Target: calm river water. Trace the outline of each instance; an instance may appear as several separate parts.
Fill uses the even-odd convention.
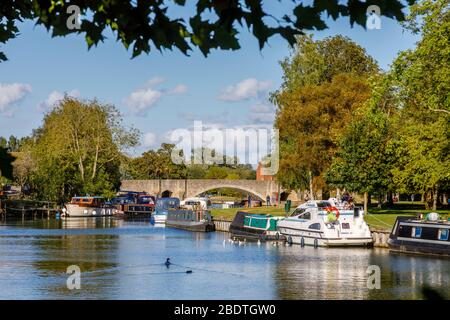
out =
[[[450,298],[450,260],[444,259],[389,254],[386,249],[334,249],[293,246],[281,246],[249,244],[241,246],[228,242],[228,233],[194,233],[175,229],[155,227],[147,222],[135,222],[118,220],[111,218],[89,218],[85,219],[60,220],[8,221],[0,223],[0,299],[418,299],[422,298],[420,287],[427,284]],[[70,265],[78,265],[81,270],[81,290],[68,290],[66,268]],[[381,289],[368,290],[366,269],[370,265],[378,265],[381,269]],[[163,264],[168,256],[174,264],[168,268]]]

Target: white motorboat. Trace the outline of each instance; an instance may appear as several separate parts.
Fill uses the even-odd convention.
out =
[[[364,211],[360,208],[346,209],[334,207],[330,201],[318,200],[311,200],[299,206],[298,206],[290,216],[278,222],[278,229],[281,234],[285,236],[288,243],[293,244],[320,246],[366,246],[372,243],[371,233],[368,226],[364,220]]]
[[[70,203],[65,204],[65,208],[61,211],[63,211],[62,217],[86,217],[107,216],[111,216],[115,213],[116,209],[111,205],[107,205],[102,197],[85,196],[83,197],[73,197]]]

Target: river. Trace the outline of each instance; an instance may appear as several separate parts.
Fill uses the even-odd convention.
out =
[[[0,299],[347,299],[422,299],[421,288],[425,285],[433,287],[450,298],[450,259],[445,259],[391,254],[385,249],[318,248],[267,244],[246,243],[242,245],[229,243],[227,233],[196,233],[168,228],[156,227],[145,221],[125,221],[112,218],[76,218],[64,220],[9,220],[0,223]],[[69,265],[78,265],[81,271],[81,289],[68,290],[66,282],[69,276],[66,272]],[[381,289],[368,289],[367,283],[368,277],[367,268],[371,265],[379,266],[381,273]],[[173,264],[167,267],[163,264],[169,256]]]

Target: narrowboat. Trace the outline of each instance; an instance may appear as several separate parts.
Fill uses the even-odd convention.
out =
[[[326,247],[343,246],[370,246],[373,242],[371,234],[368,226],[364,220],[364,212],[362,208],[356,207],[352,209],[340,209],[332,205],[330,201],[322,200],[311,200],[299,206],[298,206],[290,216],[278,222],[278,229],[280,233],[286,237],[286,241],[290,244],[311,245],[315,247],[322,246]]]
[[[440,219],[439,214],[435,213],[429,213],[424,220],[421,216],[417,217],[397,217],[396,221],[389,237],[388,243],[390,251],[395,252],[431,255],[436,255],[450,257],[450,242],[449,238],[450,230],[450,221]]]
[[[141,192],[121,191],[118,196],[112,199],[112,203],[120,214],[122,216],[125,218],[142,217],[150,217],[155,208],[155,197],[152,196],[145,192]]]
[[[231,235],[231,238],[266,241],[272,241],[283,240],[284,238],[279,232],[277,228],[278,223],[283,217],[277,217],[267,214],[252,214],[247,212],[239,211],[235,216],[230,226],[229,231]]]
[[[166,227],[171,227],[190,231],[205,232],[215,231],[215,227],[209,210],[174,209],[170,209],[167,216],[166,223]]]
[[[214,231],[215,227],[212,218],[208,205],[209,201],[204,198],[189,198],[184,201],[180,208],[169,209],[167,214],[166,225],[168,227],[172,227],[192,231],[205,232]]]
[[[71,199],[71,202],[65,204],[65,206],[63,209],[62,217],[85,217],[108,216],[112,216],[116,210],[114,206],[107,204],[104,198],[96,196],[86,196],[78,197],[76,196]]]
[[[180,200],[177,198],[172,197],[170,198],[159,198],[156,200],[156,204],[155,209],[153,216],[153,221],[155,224],[162,225],[166,223],[166,221],[169,209],[175,209],[179,208],[180,204]]]

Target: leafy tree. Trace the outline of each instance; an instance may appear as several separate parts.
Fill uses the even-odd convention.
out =
[[[336,149],[338,139],[355,110],[360,107],[369,96],[370,90],[366,80],[370,76],[378,73],[379,69],[374,60],[359,46],[348,38],[340,36],[330,37],[323,40],[315,41],[309,36],[298,37],[297,43],[291,55],[282,61],[281,66],[283,70],[283,82],[280,89],[271,94],[271,99],[278,107],[275,123],[275,127],[280,130],[280,166],[276,179],[286,188],[296,190],[309,188],[310,195],[314,197],[314,189],[325,187],[323,176],[331,163],[331,159]]]
[[[125,48],[132,47],[133,57],[150,52],[152,46],[159,50],[176,48],[185,54],[193,47],[198,47],[205,56],[212,49],[233,50],[240,49],[238,25],[249,29],[262,48],[271,36],[280,35],[292,45],[295,41],[295,36],[301,34],[306,30],[321,30],[327,28],[324,18],[324,13],[335,20],[341,16],[349,17],[351,26],[355,23],[365,27],[367,7],[372,3],[380,6],[382,15],[399,20],[404,20],[403,10],[404,6],[400,0],[378,0],[368,1],[356,0],[343,3],[336,0],[318,0],[307,6],[304,1],[299,1],[291,12],[285,12],[282,17],[275,17],[264,10],[263,2],[259,0],[197,0],[194,13],[187,17],[173,17],[173,13],[168,10],[172,7],[185,7],[186,0],[175,0],[170,4],[163,0],[131,1],[111,1],[107,0],[91,1],[63,1],[33,0],[15,1],[7,0],[0,3],[0,42],[5,43],[19,34],[18,23],[25,20],[34,20],[36,24],[43,25],[52,32],[52,36],[65,36],[72,33],[83,34],[89,48],[105,40],[105,29],[111,30],[115,35],[117,41],[122,43]],[[69,29],[66,24],[73,12],[67,10],[71,4],[79,5],[83,19],[79,29]],[[6,60],[6,56],[0,51],[0,61]],[[407,0],[410,5],[415,0]]]
[[[450,44],[449,40],[450,30],[450,6],[448,0],[439,0],[435,1],[425,0],[411,8],[411,13],[406,22],[406,27],[422,36],[415,49],[401,52],[393,64],[392,71],[401,95],[406,107],[422,112],[431,112],[450,116]]]
[[[368,211],[368,196],[372,193],[378,193],[379,197],[378,205],[381,205],[381,195],[387,192],[393,191],[394,185],[391,171],[396,165],[395,151],[398,146],[395,139],[393,139],[392,118],[397,112],[395,96],[386,75],[373,81],[371,97],[367,102],[365,106],[356,112],[338,144],[338,150],[333,158],[332,164],[326,174],[326,179],[329,184],[354,192],[364,193],[364,211]]]
[[[132,160],[132,176],[136,179],[180,179],[185,178],[186,174],[185,166],[174,164],[171,159],[171,155],[172,151],[175,146],[172,144],[163,143],[157,151],[152,150],[145,152],[139,157]]]
[[[340,137],[346,126],[350,121],[355,111],[363,105],[370,95],[370,88],[363,77],[349,74],[343,74],[334,77],[331,83],[313,86],[309,85],[302,87],[295,91],[286,93],[278,98],[283,107],[277,116],[275,125],[280,131],[280,167],[277,177],[281,177],[280,182],[287,182],[290,187],[296,189],[305,188],[304,182],[308,181],[311,197],[314,193],[312,189],[325,188],[326,186],[323,179],[323,175],[329,167],[333,156],[336,151]],[[294,165],[297,170],[291,171]]]
[[[401,109],[396,128],[397,136],[400,146],[397,150],[399,161],[393,171],[395,181],[400,191],[407,192],[424,192],[431,196],[430,202],[434,211],[437,205],[438,193],[448,189],[450,182],[450,139],[450,44],[448,36],[450,32],[450,15],[448,1],[441,0],[435,1],[426,0],[412,7],[411,14],[408,18],[407,27],[418,33],[422,36],[415,49],[402,52],[394,62],[392,69],[392,79],[399,96]]]
[[[103,105],[94,100],[86,102],[66,97],[58,106],[45,116],[43,126],[34,132],[34,144],[31,152],[37,167],[33,170],[32,179],[34,189],[39,197],[49,200],[63,200],[72,194],[98,194],[111,196],[120,183],[120,161],[123,151],[137,144],[138,133],[135,129],[127,130],[121,125],[121,116],[112,105]]]
[[[213,166],[211,167],[210,167],[206,174],[205,178],[208,179],[223,179],[227,178],[228,174],[228,172],[226,168],[217,166]]]

